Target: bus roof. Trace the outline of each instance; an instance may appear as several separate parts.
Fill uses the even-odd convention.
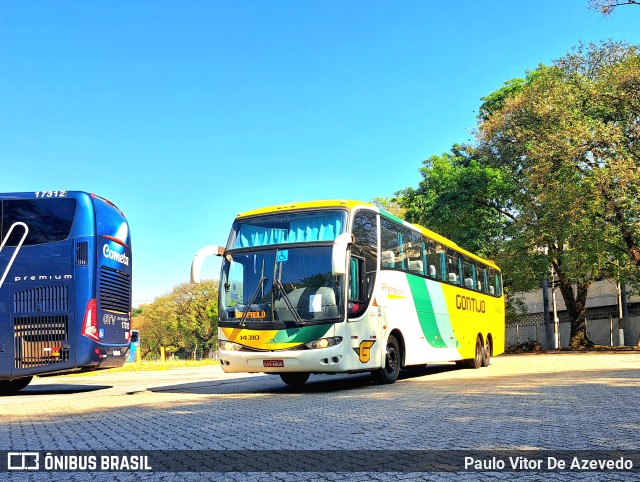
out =
[[[297,202],[270,206],[253,210],[238,214],[237,217],[242,218],[252,216],[279,212],[310,209],[319,208],[341,207],[351,209],[357,206],[365,206],[375,208],[375,206],[370,203],[352,200],[317,200],[319,201]]]
[[[387,218],[395,221],[411,229],[419,231],[422,234],[443,245],[454,249],[460,253],[487,264],[498,270],[500,269],[494,262],[481,257],[460,247],[456,243],[437,233],[417,224],[410,223],[389,212],[370,203],[354,200],[317,200],[319,201],[296,202],[287,204],[275,205],[257,209],[238,214],[237,219],[261,215],[271,214],[281,212],[323,208],[345,208],[352,210],[356,207],[367,207],[377,212]]]

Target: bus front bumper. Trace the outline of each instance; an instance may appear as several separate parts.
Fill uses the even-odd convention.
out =
[[[223,371],[229,373],[238,373],[242,372],[257,373],[305,372],[314,373],[334,373],[343,372],[348,370],[344,352],[345,347],[341,344],[336,346],[318,349],[300,350],[287,350],[267,352],[247,351],[235,351],[219,350],[219,358]]]

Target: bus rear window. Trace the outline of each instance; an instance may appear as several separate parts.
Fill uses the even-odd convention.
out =
[[[28,200],[7,200],[2,202],[2,220],[0,226],[1,239],[6,241],[5,246],[16,246],[20,244],[25,234],[25,229],[22,223],[27,226],[27,233],[22,245],[35,245],[63,240],[68,237],[75,217],[76,207],[76,200],[69,198],[60,198],[56,199]]]

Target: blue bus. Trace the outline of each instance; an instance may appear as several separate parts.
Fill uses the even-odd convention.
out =
[[[138,355],[140,343],[139,330],[131,330],[130,343],[131,341],[129,354],[126,362],[138,362]]]
[[[13,393],[26,387],[35,375],[44,376],[118,367],[124,364],[129,352],[131,333],[131,301],[132,257],[129,227],[124,215],[113,203],[97,195],[76,191],[43,191],[39,192],[0,194],[0,394]]]

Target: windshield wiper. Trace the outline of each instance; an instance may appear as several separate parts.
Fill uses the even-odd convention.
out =
[[[274,281],[274,286],[276,286],[278,290],[282,295],[282,299],[284,300],[285,304],[289,310],[293,314],[296,325],[301,326],[305,325],[305,321],[301,318],[299,314],[291,302],[282,283],[280,279],[276,278]]]
[[[261,276],[256,287],[253,292],[249,299],[241,318],[239,322],[239,326],[244,326],[247,317],[252,304],[256,301],[261,290],[262,290],[262,298],[264,295],[264,286],[268,280],[264,276],[264,259],[262,262],[262,269]]]

